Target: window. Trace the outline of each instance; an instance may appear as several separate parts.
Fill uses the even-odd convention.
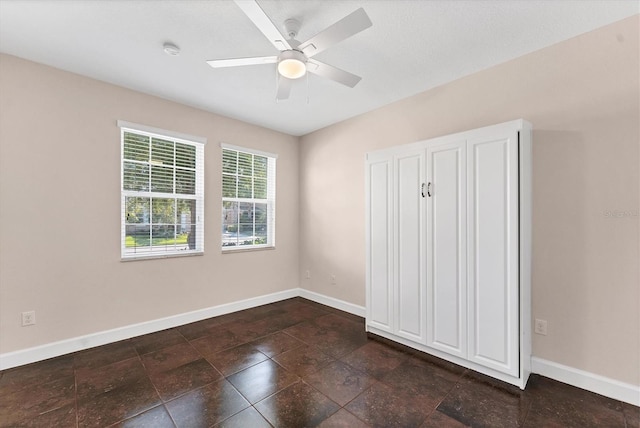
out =
[[[204,144],[206,140],[119,121],[121,132],[122,174],[121,185],[121,253],[123,259],[162,257],[203,253],[204,247],[203,231],[204,189]]]
[[[227,250],[255,248],[266,248],[275,246],[275,183],[276,155],[227,145],[222,145],[222,249]]]

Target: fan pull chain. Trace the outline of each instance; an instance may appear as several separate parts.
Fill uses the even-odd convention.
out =
[[[307,72],[305,78],[306,76],[307,88],[307,106],[310,102],[310,93],[309,76],[309,72]]]

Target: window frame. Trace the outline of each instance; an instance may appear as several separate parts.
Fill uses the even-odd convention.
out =
[[[220,177],[221,181],[221,239],[220,248],[223,253],[227,253],[262,250],[275,249],[276,243],[276,188],[277,154],[240,146],[233,145],[225,143],[221,143],[220,159],[221,165]],[[251,198],[227,197],[224,194],[224,177],[225,175],[223,162],[225,149],[254,156],[259,156],[267,158],[267,172],[266,176],[267,180],[266,199]],[[266,203],[267,219],[267,242],[263,244],[239,245],[224,245],[225,209],[225,202],[248,203]],[[255,174],[252,172],[251,178],[255,179]],[[240,220],[238,220],[238,227],[240,224]]]
[[[118,120],[117,124],[120,129],[120,188],[121,204],[120,209],[121,237],[120,241],[121,253],[121,261],[145,260],[152,259],[204,255],[204,206],[205,202],[204,191],[204,149],[207,142],[206,138],[176,132],[134,123]],[[152,198],[194,201],[195,205],[195,221],[192,225],[195,231],[194,249],[176,249],[163,251],[153,250],[153,246],[138,248],[149,248],[148,250],[136,251],[127,250],[126,243],[127,230],[126,205],[129,197],[149,198],[150,202]],[[145,161],[136,161],[125,158],[125,133],[130,133],[148,137],[151,151],[153,138],[174,142],[173,192],[159,192],[150,190],[152,177],[150,173],[148,190],[135,190],[125,189],[125,161],[140,162],[143,166]],[[195,189],[193,194],[181,193],[176,193],[175,174],[181,167],[175,164],[175,143],[192,146],[195,150]],[[147,213],[151,217],[148,225],[150,229],[154,226],[152,207]],[[151,168],[155,165],[150,156],[147,164]],[[174,219],[176,226],[178,220]]]

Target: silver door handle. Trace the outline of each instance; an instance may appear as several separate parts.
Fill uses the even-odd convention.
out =
[[[431,184],[433,183],[429,182],[427,186],[427,194],[430,198],[432,196],[431,193]]]
[[[425,195],[425,183],[422,183],[421,186],[421,195],[424,199]]]

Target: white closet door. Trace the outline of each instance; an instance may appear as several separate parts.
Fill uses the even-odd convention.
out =
[[[449,143],[433,143],[428,145],[426,153],[427,165],[427,244],[427,282],[427,345],[463,358],[467,357],[467,330],[466,239],[466,142],[463,140]]]
[[[519,376],[519,357],[518,254],[518,133],[511,127],[491,127],[489,131],[476,133],[468,142],[468,209],[469,305],[469,360],[514,376]]]
[[[422,172],[424,168],[424,150],[404,153],[395,157],[395,224],[396,250],[395,255],[396,277],[396,309],[397,329],[396,333],[401,336],[424,344],[426,327],[425,314],[424,285],[421,265],[423,250],[423,205],[420,192],[423,179]]]
[[[385,159],[369,159],[366,165],[367,207],[367,266],[367,313],[367,324],[385,331],[392,332],[393,278],[393,222],[392,167],[392,157]]]

